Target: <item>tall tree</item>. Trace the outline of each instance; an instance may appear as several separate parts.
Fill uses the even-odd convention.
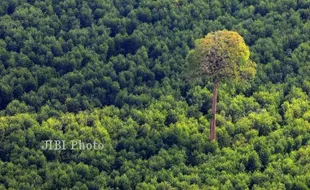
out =
[[[203,38],[195,41],[195,48],[189,52],[187,57],[189,77],[194,78],[211,78],[213,82],[213,87],[212,110],[213,117],[210,123],[210,141],[216,140],[216,113],[217,93],[218,83],[222,81],[233,80],[248,79],[253,77],[256,73],[256,64],[249,59],[250,54],[248,46],[245,43],[242,37],[236,32],[224,30],[210,33]]]

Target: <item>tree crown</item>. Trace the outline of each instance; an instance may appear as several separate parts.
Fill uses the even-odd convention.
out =
[[[195,48],[188,53],[187,59],[190,75],[192,77],[210,77],[214,80],[236,79],[238,80],[243,78],[244,79],[252,78],[256,73],[256,64],[249,59],[250,55],[249,48],[245,43],[242,37],[237,32],[224,30],[210,33],[203,38],[195,41]]]

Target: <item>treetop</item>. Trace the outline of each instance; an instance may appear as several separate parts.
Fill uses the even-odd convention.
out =
[[[189,52],[187,59],[189,65],[189,71],[193,77],[209,77],[214,80],[233,79],[237,79],[237,80],[241,78],[246,79],[250,78],[254,76],[256,72],[255,70],[256,64],[248,58],[250,57],[250,52],[248,47],[245,43],[243,37],[236,32],[232,31],[222,30],[223,31],[218,31],[207,34],[204,38],[199,39],[195,41],[195,48]]]

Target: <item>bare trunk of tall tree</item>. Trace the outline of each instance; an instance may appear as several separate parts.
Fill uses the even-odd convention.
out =
[[[213,89],[212,107],[212,112],[213,118],[211,119],[210,126],[210,141],[212,141],[216,139],[216,112],[217,96],[217,80],[215,79],[213,83],[214,84]]]

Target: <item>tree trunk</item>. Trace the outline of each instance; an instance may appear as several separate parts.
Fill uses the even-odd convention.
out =
[[[212,107],[212,112],[213,118],[211,119],[210,126],[210,141],[212,141],[216,139],[216,112],[217,96],[217,80],[215,79],[213,83],[214,83],[213,90]]]

